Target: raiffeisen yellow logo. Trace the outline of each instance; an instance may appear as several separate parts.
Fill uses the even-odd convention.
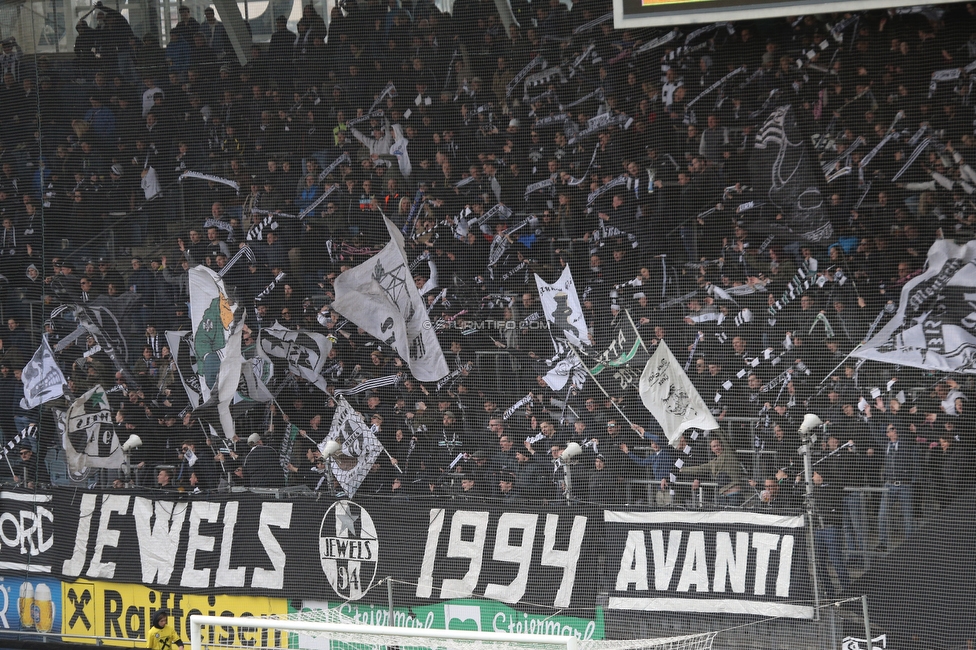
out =
[[[194,614],[214,616],[261,616],[273,614],[283,615],[288,613],[287,601],[282,598],[257,597],[238,595],[206,595],[154,590],[141,585],[98,582],[62,582],[62,599],[64,611],[61,633],[65,642],[98,644],[96,637],[110,637],[108,644],[126,647],[145,647],[145,639],[150,630],[152,615],[160,608],[170,609],[170,622],[188,647],[190,642],[189,617]],[[281,648],[288,648],[288,632],[231,626],[204,628],[204,643],[208,644]]]

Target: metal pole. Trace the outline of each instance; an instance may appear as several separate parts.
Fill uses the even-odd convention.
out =
[[[815,620],[820,620],[820,603],[819,592],[820,588],[815,545],[814,522],[812,465],[811,458],[811,441],[808,434],[804,434],[804,444],[798,450],[803,457],[806,492],[805,498],[808,521],[808,558],[812,567],[815,611]]]
[[[388,623],[390,627],[394,627],[394,614],[393,591],[393,587],[392,578],[388,576],[386,579],[387,590],[389,610],[389,621]]]
[[[874,650],[873,646],[872,635],[868,610],[867,598],[866,594],[861,596],[862,612],[866,637],[867,650]]]

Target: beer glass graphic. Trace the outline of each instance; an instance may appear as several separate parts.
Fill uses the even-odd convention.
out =
[[[34,591],[33,605],[31,609],[33,623],[36,629],[40,633],[48,633],[52,630],[54,618],[54,606],[50,589],[46,584],[41,583],[37,585]]]
[[[31,583],[27,582],[23,582],[20,587],[18,601],[18,615],[20,619],[22,630],[33,629],[33,621],[32,610],[34,602],[34,589]]]

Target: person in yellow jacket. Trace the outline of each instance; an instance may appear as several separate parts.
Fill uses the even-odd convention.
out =
[[[147,635],[147,647],[151,650],[175,650],[174,646],[182,649],[184,645],[174,627],[169,624],[169,609],[163,608],[154,613],[152,617],[152,624]]]

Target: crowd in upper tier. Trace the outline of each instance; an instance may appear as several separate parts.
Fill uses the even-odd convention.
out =
[[[18,483],[44,484],[61,443],[50,406],[22,409],[22,371],[46,332],[74,397],[99,383],[108,393],[121,441],[136,432],[144,443],[116,485],[206,490],[227,484],[337,489],[319,449],[336,407],[330,396],[302,381],[237,419],[238,441],[216,441],[202,432],[177,373],[164,332],[189,329],[187,269],[236,265],[225,277],[247,314],[244,347],[250,355],[258,331],[274,323],[326,333],[335,341],[324,373],[331,390],[399,373],[399,383],[351,397],[390,454],[380,456],[359,492],[413,498],[431,494],[509,499],[625,500],[629,478],[653,478],[648,498],[659,505],[681,502],[692,479],[712,481],[719,505],[797,505],[787,488],[801,471],[796,427],[808,411],[828,422],[817,476],[835,486],[885,485],[879,541],[888,544],[887,511],[898,506],[910,531],[915,507],[948,501],[973,483],[973,424],[969,379],[849,358],[847,353],[886,322],[904,284],[919,273],[936,238],[970,239],[976,219],[971,61],[976,58],[976,4],[844,15],[814,15],[669,30],[615,30],[603,0],[514,2],[504,21],[491,0],[458,0],[449,14],[431,4],[369,1],[340,3],[326,22],[310,4],[294,29],[280,16],[270,43],[248,47],[243,67],[212,8],[182,6],[164,48],[155,33],[134,34],[122,14],[102,5],[78,24],[74,61],[24,55],[13,38],[4,39],[0,61],[0,267],[5,330],[0,337],[0,428],[6,441],[35,423],[10,471]],[[546,379],[556,351],[541,314],[533,273],[550,282],[571,267],[595,351],[604,349],[629,317],[649,350],[666,340],[718,420],[722,432],[684,438],[691,451],[682,466],[634,392],[588,378],[579,390],[552,390]],[[335,277],[374,254],[388,239],[383,216],[401,228],[453,378],[441,386],[417,382],[392,350],[331,310]],[[757,129],[781,106],[789,106],[805,162],[796,169],[823,198],[817,239],[782,226],[790,214],[761,190],[766,173],[756,165]],[[93,337],[58,346],[76,327],[67,305],[101,304],[119,317],[123,357],[113,360]],[[584,445],[582,461],[568,470],[560,458],[569,441]],[[856,516],[863,502],[839,496],[828,512]],[[302,430],[289,454],[280,451],[287,422]],[[848,523],[849,547],[864,546],[862,523]],[[800,291],[791,283],[798,271],[814,280]],[[507,408],[531,391],[533,398],[505,417]],[[734,449],[753,451],[741,465]]]

